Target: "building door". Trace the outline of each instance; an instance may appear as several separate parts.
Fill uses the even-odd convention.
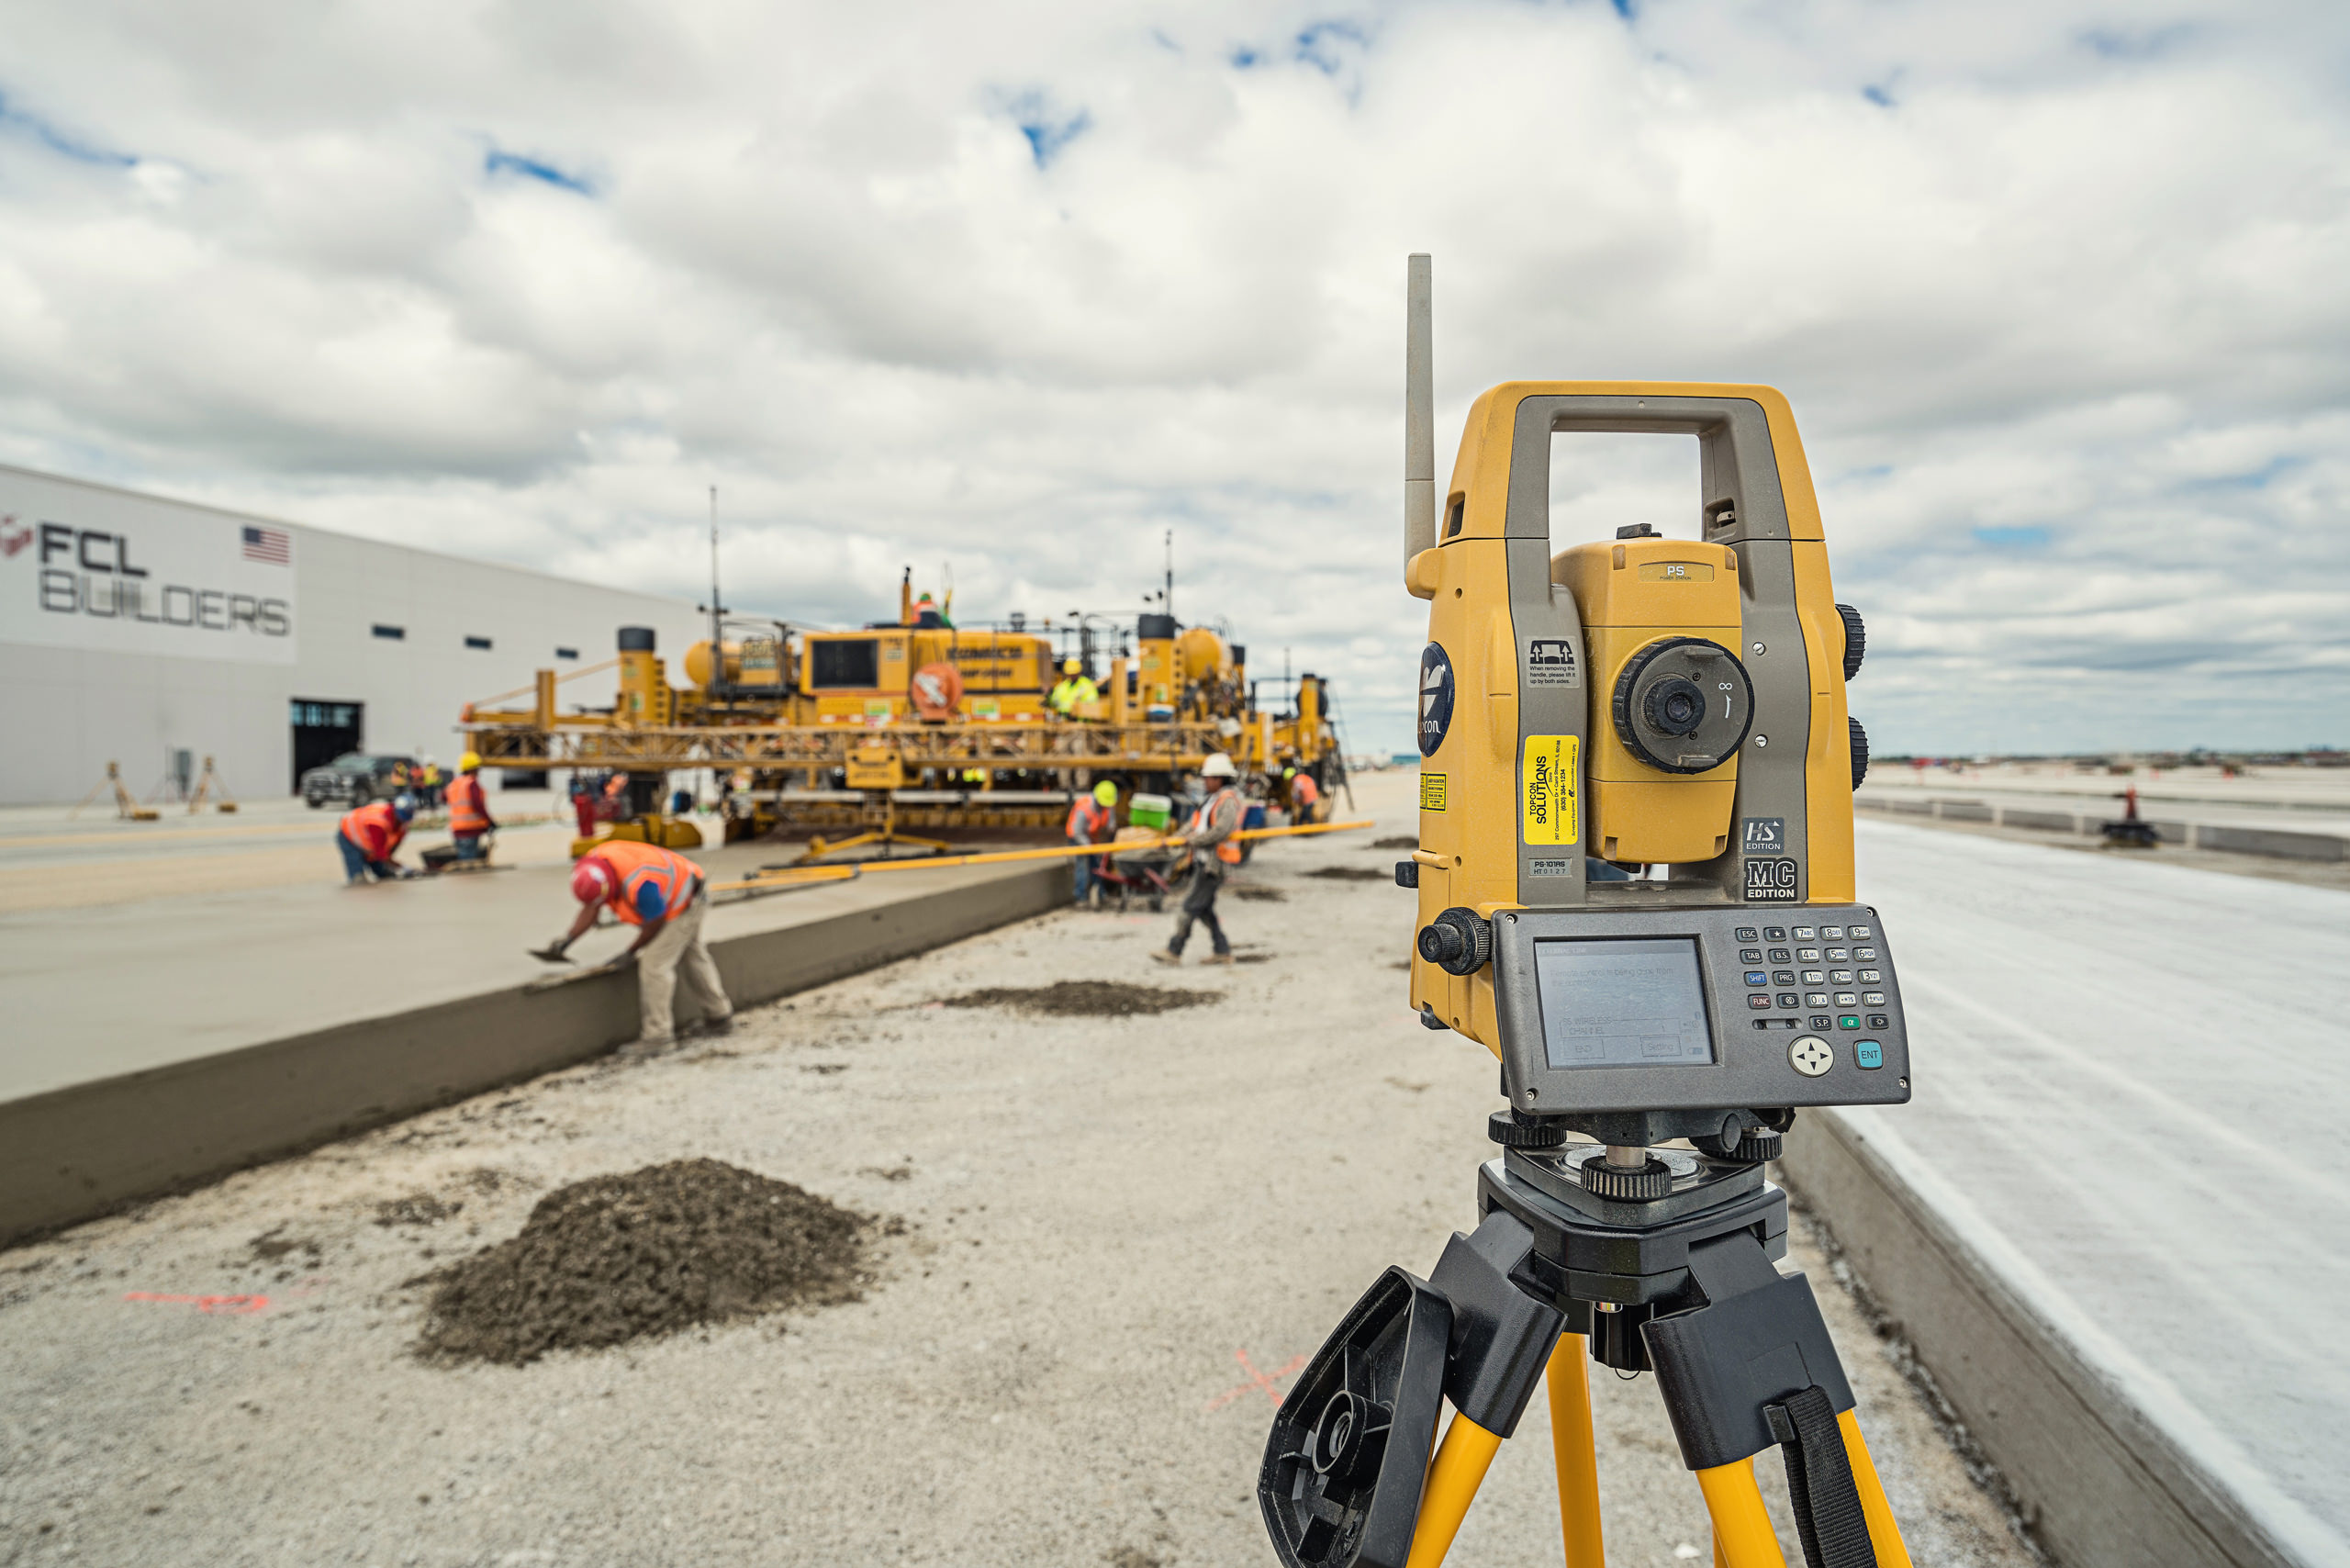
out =
[[[293,790],[298,793],[300,778],[309,768],[326,764],[346,752],[362,748],[364,703],[297,699],[291,701],[293,778]]]

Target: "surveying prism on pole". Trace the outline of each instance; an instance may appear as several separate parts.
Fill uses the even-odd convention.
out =
[[[1453,1238],[1428,1279],[1391,1268],[1334,1331],[1282,1403],[1259,1470],[1259,1505],[1279,1555],[1292,1568],[1435,1568],[1539,1382],[1549,1385],[1568,1568],[1600,1568],[1600,1530],[1586,1361],[1656,1375],[1668,1416],[1713,1519],[1717,1564],[1784,1568],[1751,1467],[1764,1448],[1784,1450],[1805,1561],[1816,1568],[1908,1562],[1854,1417],[1854,1399],[1807,1281],[1772,1266],[1785,1251],[1786,1196],[1763,1177],[1799,1107],[1905,1103],[1911,1093],[1907,1027],[1882,919],[1855,898],[1852,801],[1867,752],[1844,700],[1863,644],[1859,615],[1834,599],[1818,509],[1788,402],[1769,386],[1633,382],[1508,382],[1475,399],[1448,486],[1435,482],[1429,262],[1412,256],[1407,281],[1404,582],[1430,609],[1419,662],[1420,835],[1395,879],[1419,898],[1409,999],[1426,1026],[1473,1038],[1498,1058],[1504,1104],[1487,1126],[1502,1151],[1478,1172],[1479,1227]],[[1701,463],[1689,540],[1635,523],[1598,542],[1553,542],[1548,508],[1556,433],[1645,432],[1695,436]]]

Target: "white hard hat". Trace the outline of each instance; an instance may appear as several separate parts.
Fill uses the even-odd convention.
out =
[[[1231,778],[1237,776],[1237,770],[1231,757],[1225,753],[1218,752],[1208,755],[1204,761],[1201,771],[1203,778]]]

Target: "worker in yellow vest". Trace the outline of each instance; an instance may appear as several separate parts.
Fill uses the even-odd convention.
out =
[[[1072,657],[1063,663],[1063,678],[1053,689],[1048,697],[1048,704],[1053,711],[1066,717],[1075,716],[1077,708],[1099,701],[1099,689],[1084,673],[1081,660]]]
[[[1192,879],[1178,915],[1168,948],[1152,952],[1153,959],[1164,964],[1178,965],[1194,921],[1206,924],[1214,948],[1203,963],[1232,965],[1235,958],[1214,909],[1225,876],[1241,862],[1241,846],[1230,836],[1239,829],[1246,806],[1236,785],[1237,770],[1229,755],[1215,752],[1205,758],[1201,772],[1202,780],[1214,791],[1196,812],[1181,835],[1192,855]]]

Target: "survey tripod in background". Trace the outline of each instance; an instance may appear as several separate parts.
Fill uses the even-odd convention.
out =
[[[1812,1568],[1906,1567],[1908,1559],[1854,1417],[1853,1396],[1807,1282],[1773,1267],[1785,1250],[1786,1199],[1762,1174],[1800,1106],[1906,1103],[1910,1067],[1898,986],[1879,915],[1855,900],[1851,795],[1865,768],[1866,742],[1843,700],[1864,645],[1859,615],[1834,601],[1816,498],[1787,401],[1768,386],[1522,381],[1491,388],[1472,407],[1451,480],[1440,498],[1434,478],[1427,258],[1412,258],[1407,339],[1405,585],[1431,607],[1419,672],[1420,834],[1395,879],[1419,895],[1410,999],[1425,1025],[1477,1039],[1499,1058],[1505,1106],[1488,1123],[1501,1154],[1480,1168],[1476,1230],[1454,1237],[1427,1280],[1391,1267],[1336,1327],[1281,1404],[1259,1468],[1259,1498],[1270,1538],[1288,1568],[1437,1568],[1496,1452],[1547,1381],[1569,1568],[1598,1568],[1603,1555],[1587,1366],[1651,1372],[1713,1522],[1715,1561],[1728,1568],[1784,1568],[1752,1463],[1768,1448],[1784,1451],[1802,1553]],[[1552,554],[1548,498],[1556,434],[1584,431],[1695,436],[1702,481],[1679,539],[1640,521]]]

